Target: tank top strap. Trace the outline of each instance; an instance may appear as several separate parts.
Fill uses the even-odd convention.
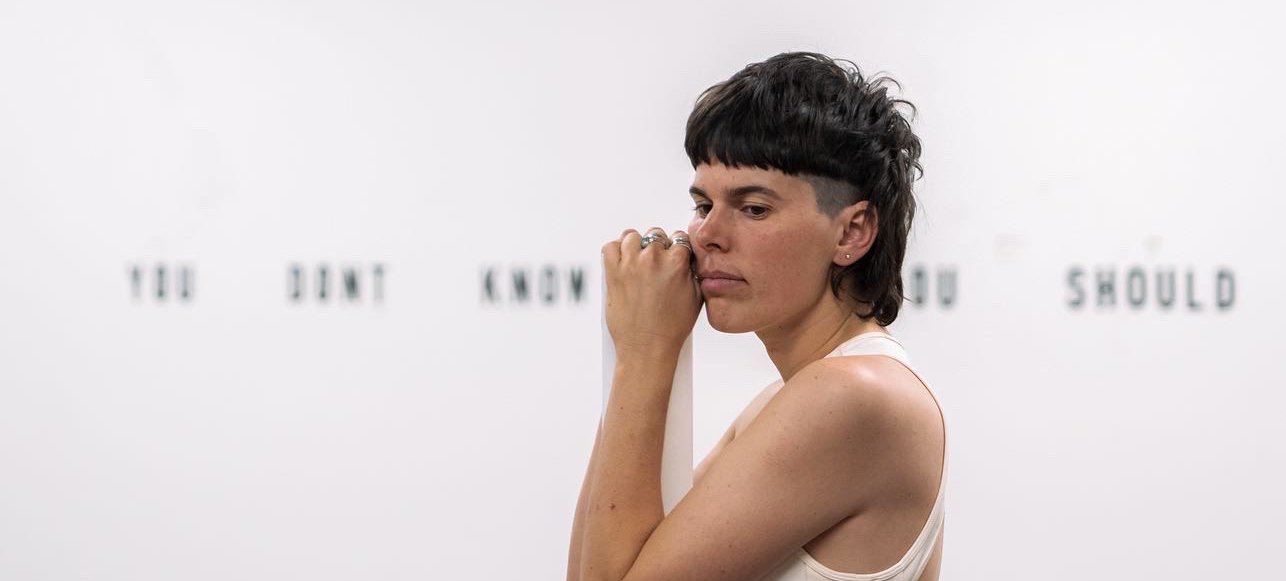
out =
[[[910,367],[910,361],[905,348],[898,340],[889,334],[877,331],[857,335],[843,342],[825,357],[860,355],[883,355],[891,357]]]

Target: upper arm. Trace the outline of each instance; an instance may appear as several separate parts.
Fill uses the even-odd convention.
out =
[[[881,433],[881,403],[878,390],[870,389],[862,377],[819,362],[808,366],[782,388],[747,428],[725,445],[718,462],[709,465],[703,477],[656,528],[643,547],[625,579],[632,581],[692,579],[742,581],[762,576],[797,549],[855,511],[859,507],[864,474],[870,474],[870,456],[861,452]]]

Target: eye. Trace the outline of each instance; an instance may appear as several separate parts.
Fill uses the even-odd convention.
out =
[[[693,208],[699,217],[704,217],[708,211],[708,208],[712,205],[710,204],[697,203]]]
[[[747,206],[742,209],[745,210],[749,210],[749,214],[753,217],[758,218],[762,217],[767,214],[769,210],[767,207],[759,206]]]

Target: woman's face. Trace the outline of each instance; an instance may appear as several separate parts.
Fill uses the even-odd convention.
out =
[[[690,193],[696,207],[688,229],[699,275],[707,275],[701,282],[709,324],[721,332],[739,333],[792,325],[830,294],[827,275],[842,234],[842,223],[819,212],[812,185],[803,179],[777,171],[745,166],[735,168],[719,164],[699,164]],[[739,280],[714,278],[727,275]]]

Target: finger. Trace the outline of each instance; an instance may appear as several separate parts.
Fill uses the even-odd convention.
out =
[[[673,245],[683,246],[689,253],[693,252],[690,239],[686,232],[682,230],[675,230],[669,239]]]
[[[621,244],[619,240],[613,240],[604,244],[601,249],[604,264],[606,268],[613,268],[621,261]]]
[[[696,260],[695,253],[691,245],[690,238],[686,232],[682,230],[675,230],[671,238],[672,243],[671,250],[677,254],[684,254],[683,259],[689,266],[695,277],[695,264]],[[682,246],[683,250],[675,249],[676,246]]]
[[[655,226],[650,228],[646,231],[648,236],[651,240],[648,245],[648,247],[659,246],[658,250],[664,250],[670,248],[670,240],[664,229]],[[642,252],[646,252],[647,248],[642,248]]]
[[[621,250],[621,260],[627,260],[634,256],[637,256],[641,248],[641,236],[636,229],[626,229],[622,234],[619,242]]]

